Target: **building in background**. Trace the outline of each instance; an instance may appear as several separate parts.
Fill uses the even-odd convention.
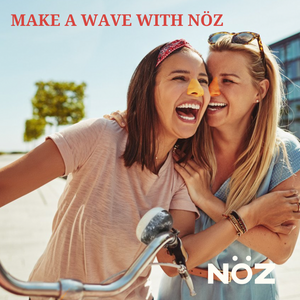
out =
[[[296,136],[300,138],[300,32],[268,46],[274,51],[274,53],[278,58],[285,75],[283,79],[284,80],[286,96],[287,100],[287,106],[284,112],[282,119],[282,125],[286,128],[293,132]]]

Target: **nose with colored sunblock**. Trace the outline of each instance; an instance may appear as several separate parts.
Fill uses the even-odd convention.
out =
[[[208,112],[212,112],[219,111],[226,107],[227,105],[226,103],[222,103],[214,100],[211,100],[208,105],[207,110]],[[221,94],[218,83],[217,77],[215,77],[210,84],[209,87],[210,96],[212,97],[216,97],[221,95]]]
[[[198,80],[195,79],[193,77],[190,82],[187,90],[187,94],[190,95],[196,95],[194,96],[198,97],[204,96],[204,91],[202,87],[198,81]]]
[[[210,94],[212,97],[219,96],[221,94],[219,89],[218,80],[216,76],[212,81],[209,86],[209,90]]]

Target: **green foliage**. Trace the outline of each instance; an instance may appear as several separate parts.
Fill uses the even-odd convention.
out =
[[[55,82],[51,81],[49,82],[38,82],[35,84],[37,87],[37,91],[32,100],[33,112],[33,118],[26,121],[24,137],[24,141],[30,141],[39,137],[44,134],[45,126],[48,125],[57,127],[61,125],[68,125],[77,123],[84,118],[84,93],[86,86],[84,82],[78,85],[73,82]]]
[[[29,119],[31,120],[26,120],[25,125],[24,140],[25,142],[29,142],[35,139],[37,139],[44,134],[46,123],[45,119]]]

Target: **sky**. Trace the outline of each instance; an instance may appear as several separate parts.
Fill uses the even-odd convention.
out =
[[[299,12],[300,6],[299,0],[258,0],[246,1],[230,0],[226,1],[176,0],[54,0],[33,1],[29,0],[12,0],[0,2],[0,152],[29,151],[43,140],[28,143],[22,142],[26,119],[32,118],[32,109],[31,100],[36,91],[35,81],[72,81],[79,84],[83,82],[87,83],[85,104],[86,110],[86,118],[97,118],[118,109],[125,109],[127,88],[133,71],[143,57],[151,50],[160,44],[180,38],[184,38],[206,57],[208,48],[207,39],[211,33],[222,31],[236,32],[243,31],[251,31],[259,33],[266,44],[270,44],[296,33],[300,32]],[[19,18],[21,14],[25,14],[24,19],[26,25],[31,15],[39,22],[39,15],[50,15],[46,20],[51,25],[51,14],[56,15],[54,24],[60,26],[33,26],[33,21],[27,26],[12,26],[14,14]],[[137,14],[149,17],[150,13],[158,15],[158,26],[152,21],[149,26],[139,24]],[[82,18],[82,14],[93,15],[98,14],[95,26],[85,26]],[[206,25],[191,23],[189,27],[189,14],[196,18],[198,13]],[[172,26],[172,19],[166,15],[173,15],[178,19],[181,13],[182,26],[178,26],[179,22],[175,21],[176,26]],[[108,26],[98,26],[103,15],[107,17]],[[110,14],[121,15],[118,23],[115,26]],[[223,26],[214,26],[219,14],[222,19],[217,23]],[[69,22],[71,14],[76,26]],[[46,134],[51,133],[51,129],[47,129]],[[166,21],[164,26],[164,17],[159,15],[165,15]]]

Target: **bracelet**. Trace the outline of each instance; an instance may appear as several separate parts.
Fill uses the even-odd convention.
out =
[[[238,223],[236,219],[230,214],[229,213],[228,219],[232,224],[235,228],[238,236],[240,236],[244,233],[243,232]]]
[[[240,236],[246,232],[247,232],[247,227],[243,219],[239,216],[237,212],[233,210],[232,212],[227,215],[225,215],[223,214],[222,216],[229,220],[236,230],[238,236]]]
[[[248,231],[248,230],[246,225],[244,221],[238,214],[234,209],[231,213],[237,221],[241,228],[244,234],[245,233]]]

